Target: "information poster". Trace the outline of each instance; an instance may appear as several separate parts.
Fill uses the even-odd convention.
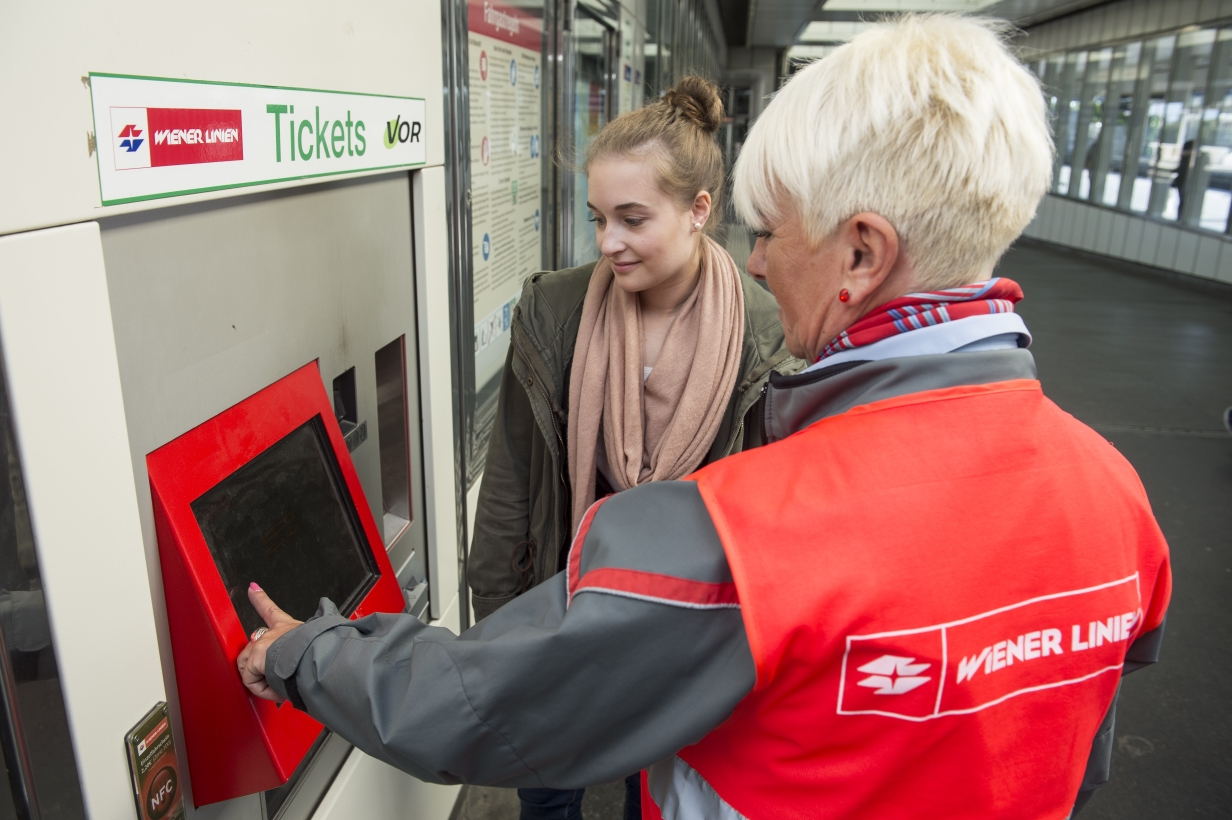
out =
[[[499,4],[472,0],[468,9],[469,80],[470,97],[474,339],[476,362],[476,387],[481,402],[488,386],[501,370],[507,348],[511,314],[526,276],[542,268],[543,203],[541,197],[542,99],[541,23],[526,12]]]

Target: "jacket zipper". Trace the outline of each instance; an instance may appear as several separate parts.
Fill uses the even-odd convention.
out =
[[[770,443],[766,423],[766,401],[769,384],[768,380],[762,388],[760,397],[754,405],[758,417],[758,421],[761,443],[763,446]]]
[[[742,436],[745,424],[745,420],[749,412],[757,413],[757,423],[762,445],[769,443],[767,439],[767,431],[765,423],[764,404],[769,385],[768,380],[763,383],[758,397],[748,411],[741,417],[732,446],[739,442],[743,451]],[[729,449],[729,455],[735,451]]]

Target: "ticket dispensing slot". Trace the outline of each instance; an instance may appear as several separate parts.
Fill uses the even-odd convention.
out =
[[[288,704],[280,706],[250,696],[239,680],[235,661],[253,631],[264,625],[247,598],[248,585],[255,581],[287,612],[301,621],[315,613],[320,597],[328,597],[350,618],[379,611],[398,612],[405,607],[401,591],[353,465],[315,361],[147,455],[182,719],[194,801],[198,806],[278,787],[288,780],[323,728]]]
[[[430,613],[427,556],[412,549],[409,554],[394,547],[410,531],[414,515],[412,500],[411,463],[407,393],[405,336],[400,336],[375,351],[378,439],[382,491],[383,533],[386,548],[399,556],[399,574],[405,590],[408,612],[426,620]]]
[[[350,367],[332,381],[334,413],[344,437],[357,427],[358,421],[357,393],[356,389],[355,368]]]
[[[410,469],[406,401],[404,337],[400,337],[375,352],[379,452],[382,486],[383,529],[385,547],[390,548],[409,526],[412,518],[409,473]]]

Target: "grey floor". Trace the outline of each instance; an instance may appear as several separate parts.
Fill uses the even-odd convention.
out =
[[[1034,334],[1033,348],[1045,392],[1062,407],[1106,435],[1138,470],[1171,548],[1175,584],[1162,662],[1126,678],[1118,717],[1112,779],[1082,812],[1081,820],[1153,820],[1188,817],[1232,817],[1232,439],[1222,427],[1221,412],[1232,403],[1232,287],[1219,287],[1103,260],[1024,240],[1005,257],[997,273],[1018,280],[1027,295],[1018,308]],[[469,789],[459,820],[515,820],[519,811],[515,793],[502,789]],[[589,789],[584,809],[587,820],[620,820],[624,788],[618,783]]]
[[[517,820],[519,813],[519,804],[515,790],[490,788],[467,787],[464,791],[457,820]],[[582,807],[585,820],[623,820],[625,789],[623,780],[587,788]]]
[[[1221,412],[1232,403],[1232,290],[1162,275],[1044,245],[1023,243],[1005,258],[998,273],[1020,282],[1027,296],[1018,307],[1034,336],[1033,348],[1045,392],[1061,406],[1108,437],[1138,470],[1171,549],[1175,584],[1161,663],[1125,679],[1118,716],[1112,779],[1081,814],[1082,820],[1130,820],[1141,818],[1232,817],[1232,439],[1222,427]]]

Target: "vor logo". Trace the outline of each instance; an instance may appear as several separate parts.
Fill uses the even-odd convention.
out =
[[[383,138],[383,144],[389,150],[401,143],[420,142],[422,123],[416,120],[401,121],[401,114],[394,119],[387,122]]]
[[[915,657],[905,657],[887,654],[859,667],[858,671],[868,674],[868,678],[858,681],[857,685],[874,689],[875,695],[900,695],[911,691],[931,680],[931,676],[923,676],[919,674],[931,667],[929,663],[914,663]]]
[[[117,136],[121,139],[118,147],[126,150],[126,152],[133,153],[138,151],[145,138],[139,138],[144,131],[136,127],[136,124],[126,124]]]

